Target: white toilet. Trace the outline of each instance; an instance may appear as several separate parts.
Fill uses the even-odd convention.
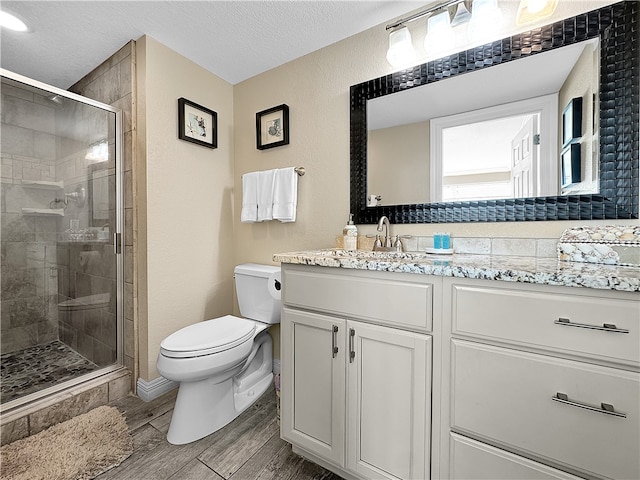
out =
[[[280,267],[254,264],[243,264],[235,267],[235,281],[240,312],[244,319],[229,315],[187,326],[162,340],[156,367],[162,376],[180,384],[167,439],[171,444],[186,444],[204,437],[225,426],[251,405],[272,383],[272,339],[266,330],[271,324],[280,323]]]

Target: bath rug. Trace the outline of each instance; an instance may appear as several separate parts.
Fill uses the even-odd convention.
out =
[[[67,421],[55,425],[39,433],[1,447],[0,478],[7,480],[88,480],[118,465],[133,453],[133,442],[123,415],[114,407],[102,406]]]

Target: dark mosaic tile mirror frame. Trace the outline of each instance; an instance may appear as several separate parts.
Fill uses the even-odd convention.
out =
[[[640,44],[638,27],[640,12],[640,2],[625,1],[517,35],[362,83],[351,87],[350,123],[351,145],[351,211],[357,224],[375,224],[382,215],[387,215],[392,223],[433,223],[616,219],[638,219],[639,203],[639,72]],[[366,207],[367,183],[367,146],[366,101],[378,97],[553,49],[600,36],[601,42],[600,101],[600,194],[532,198]]]

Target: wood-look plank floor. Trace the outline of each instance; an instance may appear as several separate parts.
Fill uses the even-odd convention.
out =
[[[340,480],[342,478],[302,458],[292,452],[290,444],[280,439],[276,415],[276,399],[274,390],[268,391],[240,416],[224,428],[198,441],[185,445],[170,445],[166,439],[177,391],[175,390],[147,404],[133,395],[112,403],[125,415],[134,440],[134,453],[119,466],[99,476],[98,480],[124,479],[139,480],[158,480],[162,479],[181,480]]]

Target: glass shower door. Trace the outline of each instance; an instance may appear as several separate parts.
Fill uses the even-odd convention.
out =
[[[1,283],[0,308],[1,320],[1,404],[26,397],[120,363],[121,353],[120,321],[118,297],[121,292],[121,260],[114,250],[113,233],[119,231],[120,209],[118,181],[119,116],[113,108],[21,78],[2,76],[1,92],[2,102],[0,147],[2,160]]]

